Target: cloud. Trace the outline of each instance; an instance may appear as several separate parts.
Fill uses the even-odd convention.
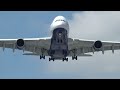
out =
[[[84,38],[89,39],[96,39],[111,40],[120,40],[119,34],[120,32],[120,24],[119,26],[120,22],[120,12],[118,11],[114,12],[116,11],[95,11],[97,12],[89,11],[85,11],[87,12],[78,13],[74,13],[73,15],[73,19],[71,20],[69,20],[70,26],[70,37]]]
[[[70,57],[69,60],[70,60],[68,63],[59,61],[49,63],[48,68],[49,72],[62,74],[67,75],[64,77],[63,75],[57,77],[60,78],[120,78],[120,59],[119,61],[120,55],[120,51],[116,51],[114,55],[113,56],[112,51],[109,51],[105,52],[105,56],[104,54],[103,56],[101,52],[97,53],[94,54],[93,57],[79,57],[79,60],[77,61],[72,61]],[[69,20],[70,26],[70,31],[69,36],[73,38],[89,39],[98,40],[98,39],[101,40],[116,41],[120,41],[120,12],[118,11],[84,11],[86,12],[81,12],[73,13],[72,18],[73,19]]]

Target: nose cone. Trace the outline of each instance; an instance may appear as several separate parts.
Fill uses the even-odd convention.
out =
[[[61,16],[57,16],[57,18],[56,16],[52,23],[50,27],[50,29],[51,31],[57,28],[65,28],[63,29],[69,30],[69,25],[65,17]]]
[[[56,18],[52,21],[55,22],[57,20],[62,20],[66,21],[66,18],[62,16],[59,16],[55,17]]]

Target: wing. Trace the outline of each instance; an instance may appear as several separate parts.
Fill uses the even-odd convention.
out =
[[[91,52],[95,53],[94,52],[102,51],[103,55],[104,53],[104,51],[111,50],[112,50],[113,54],[114,52],[114,50],[119,50],[120,48],[120,42],[105,41],[103,41],[95,40],[97,41],[93,40],[89,40],[79,39],[75,39],[69,38],[68,41],[68,48],[70,52],[70,56],[77,55],[75,56],[80,56],[82,54]]]
[[[5,48],[9,48],[13,50],[14,53],[15,49],[22,50],[24,51],[22,52],[26,51],[30,52],[35,55],[39,55],[44,54],[46,56],[48,56],[48,51],[50,46],[51,40],[51,38],[49,37],[45,38],[32,38],[18,39],[0,39],[0,47],[4,48],[3,49],[3,52]]]

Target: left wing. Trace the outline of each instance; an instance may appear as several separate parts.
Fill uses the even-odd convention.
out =
[[[80,56],[82,54],[91,52],[95,53],[94,52],[102,51],[103,55],[104,53],[104,51],[111,50],[112,50],[113,54],[114,52],[114,50],[119,50],[120,48],[120,42],[105,41],[101,41],[97,40],[96,41],[94,40],[90,40],[76,39],[69,38],[68,41],[68,47],[70,52],[70,56],[75,56],[73,55]]]
[[[37,55],[45,54],[43,55],[48,56],[48,48],[49,50],[51,40],[50,37],[46,37],[48,38],[32,38],[18,39],[0,39],[0,47],[4,48],[3,49],[3,52],[5,48],[9,48],[13,50],[14,53],[15,49],[23,50],[23,52],[26,51],[32,52],[34,54],[39,54]]]

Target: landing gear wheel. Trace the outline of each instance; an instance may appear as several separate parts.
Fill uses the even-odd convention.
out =
[[[75,60],[73,59],[77,60],[77,56],[72,56],[72,60]]]
[[[67,63],[68,62],[68,58],[66,58]]]
[[[50,58],[54,61],[56,60],[54,58]]]
[[[67,61],[68,63],[68,58],[63,58],[63,61]]]
[[[45,56],[43,56],[43,59],[45,59]]]
[[[54,61],[56,60],[53,58],[49,58],[49,61],[53,60]]]
[[[50,57],[49,60],[50,62]]]
[[[41,55],[43,56],[40,55],[40,59],[43,59],[41,58],[45,59],[45,56]]]
[[[72,60],[74,60],[74,57],[72,55]]]
[[[77,56],[75,58],[77,61]]]

